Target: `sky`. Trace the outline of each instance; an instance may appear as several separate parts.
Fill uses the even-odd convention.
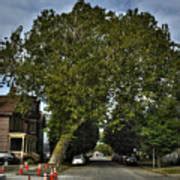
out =
[[[0,0],[0,41],[5,37],[9,37],[12,31],[13,32],[19,25],[23,25],[25,33],[30,29],[33,21],[37,16],[44,9],[54,9],[58,13],[67,12],[71,11],[72,8],[76,2],[76,0]],[[180,0],[85,0],[85,2],[89,2],[92,6],[98,5],[109,10],[112,10],[116,12],[121,13],[125,12],[129,9],[133,9],[137,7],[141,11],[147,11],[154,15],[160,24],[167,23],[170,29],[172,39],[177,42],[180,42]]]
[[[0,41],[5,37],[9,37],[12,32],[20,25],[23,25],[25,33],[31,28],[33,21],[40,13],[44,9],[54,9],[58,13],[66,12],[70,12],[72,8],[77,1],[75,0],[0,0]],[[98,5],[103,8],[114,11],[118,13],[125,13],[128,9],[132,9],[137,8],[141,11],[147,11],[154,15],[158,21],[160,25],[166,23],[168,23],[171,34],[171,38],[176,42],[180,43],[180,0],[84,0],[89,3],[93,6]],[[0,95],[8,92],[7,88],[0,88]]]

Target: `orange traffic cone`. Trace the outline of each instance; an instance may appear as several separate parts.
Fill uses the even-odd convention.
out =
[[[21,163],[18,173],[19,175],[23,175],[23,165]]]
[[[57,180],[58,178],[58,174],[56,170],[56,168],[54,168],[54,180]]]
[[[2,166],[2,171],[4,174],[6,170],[5,167],[6,166]]]
[[[48,180],[48,178],[47,173],[44,173],[44,177],[43,180]]]
[[[47,163],[44,164],[44,168],[45,172],[49,167],[49,164]]]
[[[54,180],[54,174],[52,169],[51,168],[50,176],[50,180]]]
[[[28,171],[29,169],[29,167],[28,162],[25,162],[24,165],[25,170]]]
[[[3,166],[1,167],[0,168],[0,174],[3,173],[5,173],[5,167]]]
[[[38,164],[38,167],[36,172],[37,176],[41,176],[41,171],[42,169],[41,164]]]

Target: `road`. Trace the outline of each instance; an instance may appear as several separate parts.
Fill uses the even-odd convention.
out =
[[[93,161],[95,162],[91,162],[88,166],[82,166],[70,168],[70,169],[66,171],[62,174],[60,179],[69,180],[180,180],[180,177],[171,177],[165,176],[158,174],[152,173],[150,172],[137,167],[132,167],[122,166],[110,161]]]
[[[137,167],[128,167],[119,165],[116,163],[107,160],[99,161],[96,160],[85,166],[76,166],[69,169],[65,171],[60,175],[58,179],[67,180],[180,180],[180,177],[165,176],[158,174],[152,173],[150,172]],[[26,177],[14,177],[16,176],[7,178],[7,180],[28,180],[28,178]],[[32,177],[31,180],[43,180],[43,178],[40,178]]]

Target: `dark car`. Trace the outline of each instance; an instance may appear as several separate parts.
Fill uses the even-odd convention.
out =
[[[12,153],[0,153],[0,164],[2,165],[6,163],[9,164],[19,164],[20,162],[20,160]]]
[[[136,157],[132,156],[128,157],[127,157],[125,161],[127,165],[137,165],[138,164],[137,159]]]

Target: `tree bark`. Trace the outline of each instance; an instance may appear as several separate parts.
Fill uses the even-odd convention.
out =
[[[155,148],[153,146],[152,159],[152,165],[154,169],[156,164],[155,161],[156,163],[155,158]]]
[[[157,156],[157,165],[159,169],[161,166],[161,160],[160,156]]]
[[[57,166],[60,166],[58,165],[62,164],[66,151],[70,141],[72,138],[74,134],[74,133],[78,128],[84,121],[85,120],[81,120],[80,122],[73,126],[72,127],[69,131],[69,132],[62,135],[61,136],[54,149],[50,159],[49,162],[49,164],[53,164]]]
[[[55,164],[56,166],[60,166],[58,165],[62,164],[65,154],[67,148],[70,140],[71,140],[72,136],[71,134],[66,134],[68,135],[62,135],[58,142],[57,143],[54,149],[50,159],[49,162],[49,164]]]

